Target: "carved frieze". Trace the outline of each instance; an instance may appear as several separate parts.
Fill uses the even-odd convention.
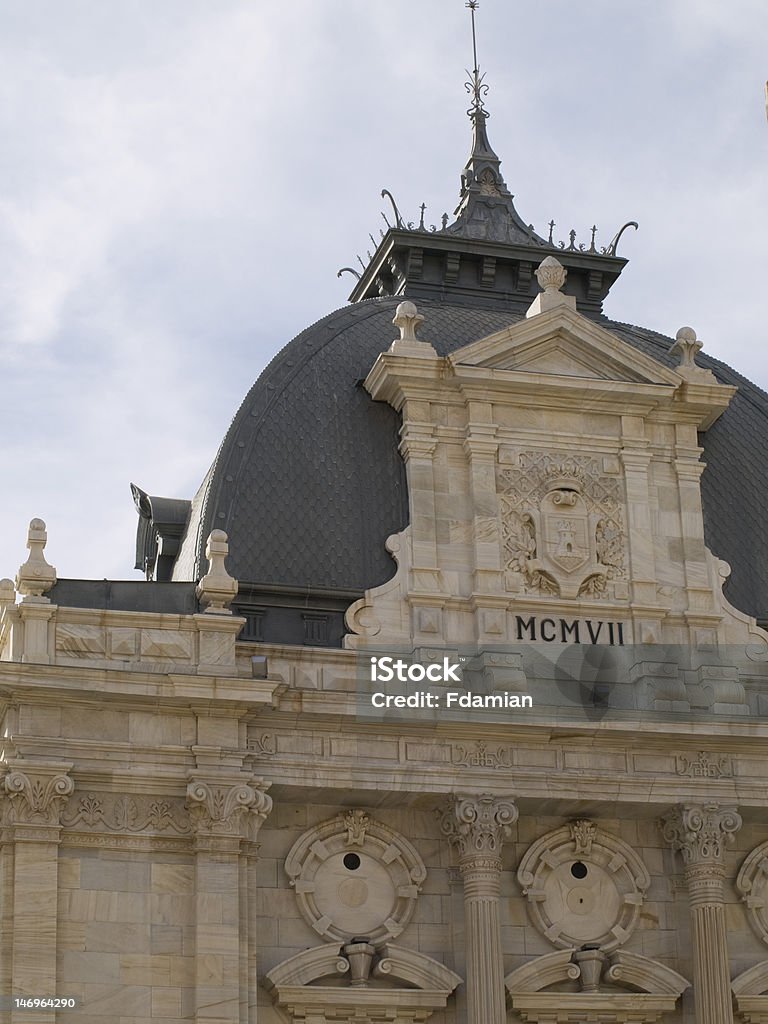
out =
[[[250,735],[247,744],[248,750],[258,756],[271,757],[276,754],[276,744],[275,735],[268,733],[264,733],[257,735]]]
[[[502,546],[508,589],[529,594],[569,597],[581,596],[595,599],[611,596],[610,583],[626,579],[626,537],[624,503],[621,479],[614,473],[608,473],[595,457],[564,452],[506,450],[497,468],[497,487],[500,504]]]
[[[733,776],[733,764],[731,756],[726,754],[712,754],[702,751],[695,755],[689,754],[680,754],[676,756],[676,770],[678,775],[699,778],[729,778]]]
[[[189,816],[181,800],[155,796],[102,793],[88,793],[77,800],[75,806],[62,816],[62,824],[68,828],[96,832],[164,833],[170,835],[185,835],[191,832]]]
[[[452,764],[457,767],[472,768],[501,769],[508,769],[512,767],[511,752],[510,748],[502,746],[489,750],[486,742],[481,740],[471,745],[467,744],[454,744],[452,750]]]

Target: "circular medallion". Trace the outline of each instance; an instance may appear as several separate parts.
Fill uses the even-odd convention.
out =
[[[550,833],[532,845],[523,857],[518,872],[518,879],[529,902],[529,911],[533,922],[545,937],[558,948],[578,948],[589,943],[609,952],[626,941],[636,924],[644,894],[650,883],[648,872],[633,850],[620,840],[597,828],[592,822],[578,821]]]
[[[406,839],[387,827],[370,819],[364,811],[354,810],[320,825],[306,833],[295,843],[286,860],[286,870],[295,889],[298,905],[303,917],[318,934],[332,941],[348,942],[353,939],[364,939],[376,945],[397,937],[410,920],[421,884],[426,876],[426,869],[416,850]]]

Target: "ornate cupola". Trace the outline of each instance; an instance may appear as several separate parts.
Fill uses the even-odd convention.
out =
[[[471,0],[474,65],[465,86],[472,99],[467,113],[472,125],[472,149],[461,175],[460,197],[453,222],[443,213],[440,227],[426,224],[424,204],[418,223],[405,220],[389,190],[381,192],[391,202],[394,219],[366,265],[361,259],[362,272],[343,268],[359,278],[349,301],[388,296],[402,296],[487,306],[523,312],[538,291],[533,272],[546,256],[555,252],[568,273],[567,293],[575,295],[579,312],[596,317],[602,312],[602,301],[628,261],[617,255],[618,242],[625,228],[636,223],[625,224],[606,247],[596,245],[597,228],[592,227],[590,244],[577,242],[576,231],[570,230],[567,241],[554,241],[554,220],[545,239],[521,218],[501,172],[501,161],[490,144],[487,131],[488,112],[484,101],[489,89],[478,67],[474,16],[478,0]]]

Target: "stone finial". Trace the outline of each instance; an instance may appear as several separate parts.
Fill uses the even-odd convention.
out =
[[[703,345],[697,338],[696,332],[693,328],[684,326],[677,331],[675,341],[670,349],[670,353],[679,353],[680,357],[680,367],[696,367],[695,358],[698,352],[702,349]]]
[[[695,330],[690,327],[681,327],[677,332],[675,341],[669,350],[670,354],[676,354],[680,356],[677,372],[686,379],[704,382],[710,381],[714,383],[715,378],[711,370],[698,366],[695,361],[696,356],[703,346],[697,338]]]
[[[546,312],[557,307],[564,307],[576,310],[576,296],[567,295],[562,291],[567,277],[567,270],[554,256],[547,256],[535,271],[538,282],[543,291],[536,297],[526,313],[527,318]]]
[[[209,564],[208,573],[201,578],[196,589],[196,593],[207,614],[232,614],[228,606],[238,592],[238,581],[229,575],[224,564],[229,551],[227,533],[220,530],[213,530],[208,537],[206,545],[206,557]]]
[[[544,259],[535,272],[538,281],[540,286],[544,292],[554,292],[561,291],[564,286],[567,276],[567,271],[557,259],[551,256],[549,256]]]
[[[4,608],[15,604],[16,597],[16,593],[13,581],[8,578],[0,579],[0,614]]]
[[[41,603],[48,603],[48,599],[42,596],[56,584],[57,576],[56,569],[47,562],[43,554],[47,541],[46,523],[41,519],[36,518],[31,520],[28,531],[27,544],[30,553],[26,562],[19,568],[16,579],[16,590],[24,596],[26,601]]]
[[[400,336],[389,347],[389,351],[400,356],[415,356],[421,359],[437,359],[437,354],[428,341],[423,341],[416,337],[416,332],[419,328],[419,324],[424,323],[424,318],[413,303],[407,299],[397,307],[392,323],[400,329]]]
[[[393,322],[400,329],[400,337],[399,341],[410,342],[419,342],[416,332],[420,324],[424,321],[425,317],[419,313],[416,306],[413,302],[407,300],[398,304]]]

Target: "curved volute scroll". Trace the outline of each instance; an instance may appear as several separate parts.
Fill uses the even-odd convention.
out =
[[[399,595],[406,592],[411,562],[409,551],[410,547],[411,527],[407,526],[401,533],[391,535],[384,546],[397,565],[396,573],[384,584],[366,591],[366,595],[351,604],[345,613],[345,623],[350,632],[344,637],[344,646],[349,649],[360,649],[371,643],[375,645],[384,627],[385,631],[384,642],[388,644],[409,643],[411,637],[410,626],[410,608],[399,600]],[[382,620],[384,614],[390,610],[395,613]]]
[[[523,856],[518,869],[518,880],[529,902],[529,914],[534,925],[549,942],[562,949],[576,949],[588,945],[608,953],[627,941],[637,924],[641,906],[650,883],[650,876],[644,864],[628,844],[604,831],[589,820],[578,820],[553,831],[535,842]]]

